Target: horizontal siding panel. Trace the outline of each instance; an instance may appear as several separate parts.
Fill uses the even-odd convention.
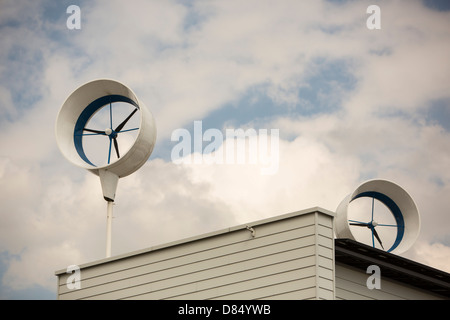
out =
[[[321,299],[331,300],[335,298],[334,259],[334,239],[333,222],[332,217],[319,214],[317,214],[317,239],[316,237],[317,245],[317,273],[316,277],[317,295],[316,299]]]
[[[334,239],[334,232],[332,228],[330,227],[326,227],[318,224],[317,229],[319,235],[329,239]]]
[[[408,296],[411,293],[405,292],[405,287],[391,282],[381,274],[381,289],[375,289],[371,290],[367,288],[366,283],[371,274],[368,274],[361,270],[357,270],[339,267],[339,272],[335,283],[339,284],[339,288],[344,288],[348,291],[351,291],[360,296],[364,299],[368,298],[372,299],[387,300],[409,299]]]
[[[203,277],[206,270],[210,273],[215,272],[226,272],[228,268],[232,268],[232,264],[241,262],[241,265],[246,264],[258,263],[260,262],[265,264],[276,261],[283,261],[280,259],[290,259],[290,257],[304,257],[313,256],[314,252],[314,246],[310,246],[298,248],[298,241],[295,240],[284,243],[282,247],[276,245],[268,246],[249,251],[235,253],[231,255],[223,256],[202,262],[198,262],[187,266],[179,266],[168,269],[162,270],[146,275],[128,278],[123,280],[96,286],[68,292],[71,297],[68,299],[76,299],[86,297],[137,285],[154,281],[159,281],[193,273],[200,273],[199,277]],[[313,258],[309,258],[309,263],[314,264]]]
[[[82,268],[82,279],[87,279],[102,276],[122,270],[126,270],[131,269],[152,263],[169,259],[176,258],[182,259],[190,254],[198,252],[206,251],[212,248],[219,248],[226,243],[228,244],[237,243],[249,240],[250,233],[246,230],[237,231],[218,235],[206,241],[199,240],[159,249],[154,249],[140,254],[86,268]],[[63,273],[60,277],[60,285],[64,285],[66,281],[67,276]]]
[[[183,259],[195,253],[211,250],[211,248],[220,248],[235,243],[247,243],[249,244],[253,241],[263,239],[267,236],[281,234],[285,234],[290,235],[289,231],[297,233],[297,237],[312,235],[314,234],[314,222],[312,214],[288,219],[272,224],[262,225],[255,227],[256,233],[256,238],[252,239],[249,231],[245,229],[235,231],[222,234],[207,239],[202,239],[151,251],[123,259],[118,260],[92,267],[82,268],[82,280],[104,275],[122,270],[131,269],[159,261],[176,258]],[[67,279],[70,275],[64,274],[59,275],[59,285],[65,286]],[[266,239],[266,241],[271,241],[271,239]]]
[[[279,297],[277,298],[272,295],[277,294],[283,294],[285,299],[293,299],[297,300],[314,299],[315,296],[314,279],[315,278],[311,277],[298,280],[292,280],[267,286],[235,293],[214,299],[215,300],[257,300],[268,299],[272,300],[277,299],[282,299]],[[305,288],[300,290],[294,290],[299,288]],[[271,297],[267,299],[267,295],[271,295]],[[289,292],[289,295],[284,293]]]
[[[238,273],[231,274],[215,278],[181,284],[173,281],[173,287],[168,287],[164,284],[157,283],[150,283],[127,289],[108,293],[94,298],[107,299],[210,299],[219,294],[215,293],[225,288],[234,287],[239,287],[242,282],[256,280],[273,275],[275,273],[282,274],[298,270],[296,264],[291,261],[279,264],[279,270],[276,269],[276,264],[262,268],[256,272],[253,270],[249,270]],[[189,298],[183,298],[186,294]],[[307,270],[307,268],[302,269]]]
[[[333,248],[334,239],[325,237],[319,234],[317,238],[317,244],[324,247],[329,248]]]
[[[317,224],[322,226],[327,227],[331,229],[333,229],[333,217],[326,215],[325,215],[318,213],[317,216]]]
[[[333,286],[333,279],[326,278],[320,277],[318,277],[317,280],[317,286],[320,288],[332,291],[334,289]]]
[[[282,284],[278,286],[274,286],[270,287],[273,289],[269,294],[271,295],[258,298],[260,300],[302,300],[315,299],[316,295],[316,287],[313,285],[309,287],[307,286],[312,284],[310,278],[305,281],[305,280],[290,281],[292,282]],[[300,287],[304,287],[304,289],[289,291],[293,288],[296,289]],[[309,281],[306,283],[304,282]]]
[[[293,269],[303,268],[310,265],[313,260],[312,257],[302,259],[302,261],[289,261],[284,263],[279,261],[268,266],[266,264],[271,262],[265,260],[271,256],[268,256],[264,258],[260,259],[260,264],[257,268],[241,271],[237,270],[236,273],[217,275],[217,269],[210,270],[210,278],[205,278],[209,275],[205,271],[194,274],[195,279],[185,285],[183,283],[180,279],[174,279],[171,283],[163,282],[157,282],[158,286],[153,285],[154,290],[164,291],[164,290],[169,289],[171,293],[170,295],[178,294],[178,292],[190,286],[190,284],[195,284],[195,291],[202,290],[228,283],[234,281],[238,282],[255,277],[258,277],[266,275],[271,271],[274,273],[284,270],[283,268]],[[140,292],[147,292],[146,287],[140,288]],[[287,252],[292,256],[296,256],[295,252]],[[188,277],[192,277],[192,273],[186,276]],[[163,297],[162,293],[158,293],[159,296]],[[227,268],[221,268],[228,272]],[[136,288],[132,292],[137,292]],[[239,269],[238,265],[235,269]]]
[[[143,265],[107,274],[89,278],[83,270],[81,271],[82,283],[82,288],[87,288],[96,285],[136,276],[143,274],[169,269],[175,266],[180,267],[186,265],[198,263],[217,257],[225,256],[239,252],[248,251],[257,248],[281,244],[287,241],[297,241],[296,246],[300,247],[312,245],[314,242],[314,236],[309,234],[314,230],[307,228],[296,229],[286,232],[245,241],[222,246],[203,251],[181,256],[176,256],[170,255],[172,258],[156,261],[153,259],[147,259],[152,261]],[[61,293],[68,292],[64,281],[61,289]]]
[[[283,287],[283,285],[297,280],[303,275],[304,285],[310,286],[314,281],[314,270],[313,266],[308,268],[298,269],[286,272],[267,275],[267,276],[244,280],[234,283],[201,291],[189,293],[184,295],[177,295],[170,298],[175,299],[238,299],[255,299],[261,296],[267,295],[272,290],[274,286]]]
[[[334,255],[333,248],[326,247],[318,245],[317,248],[317,254],[320,256],[327,258],[333,259],[333,253]]]
[[[366,283],[367,280],[370,275],[361,270],[357,270],[351,269],[345,266],[337,265],[336,268],[336,295],[344,299],[358,300],[360,299],[364,300],[369,299],[377,299],[376,295],[379,299],[383,299],[383,297],[378,290],[374,291],[367,288]],[[387,294],[384,299],[392,299],[396,297],[390,297]],[[343,290],[341,294],[341,289]]]
[[[311,276],[311,263],[312,259],[305,259],[304,263],[300,264],[298,260],[292,260],[285,262],[280,262],[265,266],[261,266],[257,269],[252,269],[238,272],[231,274],[197,282],[197,287],[199,291],[208,289],[219,286],[226,285],[232,283],[239,283],[246,280],[251,279],[256,276],[259,277],[264,277],[279,273],[279,274],[290,271],[298,270],[297,278],[304,276]]]
[[[336,296],[340,299],[356,300],[363,299],[392,300],[413,300],[438,299],[436,296],[428,294],[422,290],[402,284],[396,282],[388,278],[383,278],[383,271],[381,268],[381,289],[367,289],[366,282],[371,274],[367,274],[362,270],[356,269],[341,265],[337,265],[336,270]]]
[[[307,249],[313,247],[309,247],[302,249],[296,249],[278,253],[266,255],[255,259],[242,260],[237,260],[232,263],[217,263],[214,267],[206,266],[195,271],[183,270],[177,275],[164,270],[158,273],[150,274],[145,280],[143,277],[137,278],[132,278],[116,282],[112,285],[99,286],[88,289],[90,292],[79,292],[77,298],[99,295],[103,293],[102,299],[106,299],[108,292],[112,292],[110,296],[119,297],[125,297],[130,294],[129,292],[140,292],[162,290],[166,288],[175,288],[182,285],[192,283],[197,283],[203,280],[212,279],[217,282],[219,277],[248,270],[251,273],[256,273],[262,271],[258,268],[274,265],[275,270],[277,265],[284,261],[288,261],[292,264],[293,268],[300,268],[314,264],[314,258],[311,254],[309,257],[305,255]],[[124,292],[119,293],[120,289]]]
[[[138,269],[139,273],[134,270],[129,270],[90,279],[84,279],[82,274],[81,289],[75,291],[67,289],[65,285],[60,288],[62,294],[66,292],[80,297],[84,295],[98,294],[99,291],[104,290],[108,291],[117,290],[117,286],[128,286],[148,281],[148,278],[161,279],[177,276],[187,273],[197,272],[206,269],[223,266],[242,261],[250,261],[262,256],[267,256],[269,260],[277,257],[270,257],[280,252],[296,249],[300,249],[299,254],[305,256],[314,254],[314,238],[311,236],[307,237],[299,238],[287,241],[275,242],[269,245],[259,246],[255,239],[248,242],[254,242],[254,246],[240,246],[234,245],[224,252],[216,249],[209,259],[205,256],[203,260],[184,258],[187,263],[180,265],[180,261],[178,258],[173,261],[168,260],[161,263],[150,264]],[[92,292],[87,291],[92,288]]]
[[[327,279],[333,279],[333,270],[332,270],[318,266],[317,271],[317,275],[320,277]]]
[[[364,286],[363,288],[361,285],[351,281],[336,277],[336,295],[339,299],[348,300],[371,300],[376,299],[369,294],[367,294],[369,290]]]
[[[320,287],[318,289],[318,295],[317,299],[322,300],[334,300],[334,295],[333,290]]]
[[[318,256],[317,259],[317,265],[323,268],[325,268],[329,270],[334,270],[333,262],[333,258],[328,257]]]

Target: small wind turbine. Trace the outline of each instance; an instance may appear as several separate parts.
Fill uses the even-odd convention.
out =
[[[65,101],[58,114],[56,124],[56,138],[59,149],[70,162],[99,176],[102,188],[103,197],[107,202],[107,215],[106,256],[111,257],[111,251],[112,208],[116,193],[119,178],[129,175],[139,169],[149,158],[153,150],[156,140],[156,126],[152,114],[146,107],[128,87],[118,81],[106,79],[102,79],[89,82],[76,89]]]

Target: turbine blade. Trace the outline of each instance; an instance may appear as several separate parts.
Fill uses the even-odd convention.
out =
[[[101,134],[106,134],[105,131],[95,130],[86,128],[82,129],[85,131]]]
[[[371,227],[373,234],[377,240],[380,244],[383,249],[385,248],[383,246],[381,240],[376,230],[375,231],[375,227],[373,227],[372,229]]]
[[[113,138],[114,144],[114,145],[116,152],[117,158],[120,158],[119,150],[118,145],[117,138]]]
[[[135,108],[131,114],[120,124],[117,127],[114,131],[118,133],[119,132],[120,132],[125,125],[138,109],[139,108]]]
[[[349,225],[351,225],[363,227],[368,227],[368,224],[358,223],[349,223]]]
[[[109,141],[110,140],[109,146],[108,157],[108,164],[110,164],[111,152],[112,143],[112,139],[110,137]]]

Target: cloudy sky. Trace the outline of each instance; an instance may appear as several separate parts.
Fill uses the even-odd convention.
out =
[[[138,0],[91,1],[1,0],[0,5],[0,243],[0,299],[54,299],[56,295],[56,270],[101,259],[105,257],[106,206],[97,176],[71,164],[62,156],[56,144],[54,129],[57,113],[68,95],[83,83],[100,78],[117,79],[131,88],[154,114],[158,132],[156,147],[148,162],[136,173],[120,180],[114,210],[112,254],[116,255],[260,219],[317,206],[334,211],[342,199],[365,180],[378,178],[391,180],[401,185],[413,196],[421,213],[422,227],[417,243],[403,256],[450,273],[450,7],[446,1],[421,0],[373,1],[266,1],[256,0],[234,1],[158,1]],[[172,161],[171,152],[178,142],[170,139],[174,131],[183,127],[194,135],[194,121],[202,121],[203,131],[212,128],[225,133],[227,128],[279,130],[277,171],[265,176],[260,169],[268,163],[179,164]],[[366,25],[368,5],[377,4],[381,10],[381,29],[369,30]],[[68,29],[66,7],[74,4],[80,7],[81,29]]]

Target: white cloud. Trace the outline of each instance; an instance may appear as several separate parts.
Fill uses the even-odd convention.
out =
[[[62,266],[55,265],[55,261],[80,261],[83,256],[79,249],[65,242],[50,246],[43,246],[33,247],[23,250],[18,257],[11,257],[7,262],[8,268],[4,275],[2,280],[3,284],[15,290],[26,290],[33,286],[37,285],[50,290],[56,287],[54,273],[56,267]]]
[[[208,198],[228,204],[231,214],[242,223],[279,214],[300,210],[309,207],[320,206],[333,211],[340,201],[357,181],[359,164],[358,159],[333,153],[327,147],[316,141],[301,136],[292,141],[280,140],[279,145],[279,150],[271,150],[273,161],[275,154],[279,158],[278,169],[274,174],[264,175],[261,170],[269,166],[259,161],[254,165],[247,154],[244,164],[226,162],[209,164],[188,164],[183,166],[189,169],[193,181],[208,186]],[[226,139],[221,148],[227,150],[227,143],[235,143]]]
[[[446,272],[450,272],[450,247],[445,245],[441,243],[434,243],[418,242],[414,247],[411,254],[417,261],[426,265],[442,270]]]

